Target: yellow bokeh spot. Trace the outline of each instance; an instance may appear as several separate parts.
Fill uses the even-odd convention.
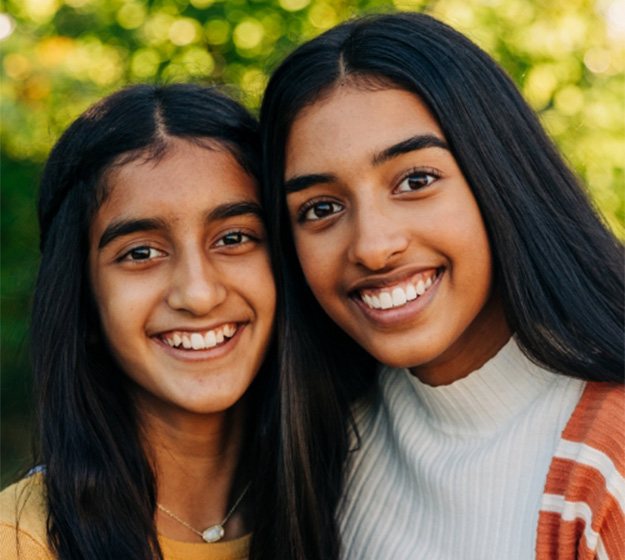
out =
[[[146,16],[146,10],[144,6],[133,2],[125,3],[119,10],[117,14],[117,20],[121,27],[128,29],[135,29],[139,27],[144,23]]]
[[[257,68],[249,68],[243,72],[240,82],[242,89],[247,93],[255,94],[260,93],[264,90],[268,79],[266,74],[261,70]]]
[[[226,43],[228,41],[230,33],[230,25],[227,21],[220,19],[215,19],[206,23],[205,28],[206,39],[210,44],[219,45]]]
[[[73,39],[66,37],[56,36],[42,40],[37,46],[37,52],[38,58],[42,64],[47,67],[56,66],[66,61],[73,51],[75,44]]]
[[[193,76],[210,76],[213,72],[215,68],[215,61],[211,54],[205,49],[198,47],[193,47],[184,53],[182,57],[182,61],[189,74]]]
[[[589,129],[599,128],[609,129],[612,125],[624,121],[621,106],[614,107],[605,101],[601,102],[595,101],[596,102],[586,103],[583,108],[584,119]]]
[[[9,53],[4,59],[3,63],[5,72],[8,77],[14,80],[22,80],[29,76],[32,69],[32,65],[28,58],[21,54],[17,53]]]
[[[22,7],[26,15],[31,19],[35,21],[42,22],[51,18],[59,8],[59,0],[22,0]]]
[[[190,4],[197,9],[204,9],[209,7],[214,4],[214,0],[190,0]]]
[[[285,35],[285,27],[283,18],[277,14],[264,16],[261,21],[264,29],[265,39],[270,41],[271,43],[278,40]]]
[[[250,18],[244,20],[235,27],[233,37],[234,42],[237,47],[245,50],[257,47],[261,42],[264,36],[264,29],[261,23],[254,19]]]
[[[565,115],[575,115],[582,109],[584,102],[584,96],[580,89],[576,86],[572,85],[568,85],[558,91],[555,96],[554,101],[556,109]]]
[[[51,86],[49,80],[42,76],[35,76],[25,82],[21,90],[21,98],[27,102],[38,102],[48,97],[51,90]]]
[[[138,50],[133,54],[130,67],[133,75],[139,78],[146,79],[156,75],[161,61],[160,55],[158,53],[155,49],[145,48]]]
[[[545,106],[550,100],[557,85],[557,80],[552,67],[548,65],[537,65],[528,73],[523,87],[523,91],[525,96],[529,102],[535,109],[539,109]]]
[[[567,123],[565,117],[552,109],[541,113],[541,122],[548,132],[550,136],[554,137],[556,139],[567,131]]]
[[[423,1],[419,0],[393,0],[393,4],[395,8],[401,11],[417,11],[421,9],[423,5]]]
[[[444,21],[465,34],[475,31],[475,23],[476,11],[471,4],[467,4],[464,0],[456,0],[440,4],[434,4],[432,15]]]
[[[610,50],[598,48],[591,48],[584,54],[584,64],[590,71],[596,74],[600,74],[605,72],[610,68],[611,60]]]
[[[301,10],[308,6],[310,4],[310,0],[279,0],[279,3],[282,8],[287,11],[293,12]]]
[[[320,30],[325,30],[332,27],[338,23],[338,17],[336,11],[331,5],[324,3],[320,3],[312,6],[309,12],[308,17],[309,22],[316,28]]]
[[[193,20],[189,18],[177,19],[171,26],[168,34],[172,43],[178,46],[183,46],[188,45],[196,41],[198,36],[197,23]]]
[[[497,16],[502,18],[513,24],[517,29],[521,29],[535,19],[536,7],[525,0],[506,0],[497,2]],[[491,5],[495,4],[491,1]]]
[[[168,41],[168,33],[175,20],[172,16],[162,13],[158,13],[148,18],[142,29],[144,35],[147,42],[154,45],[162,44]]]
[[[108,47],[104,47],[93,52],[95,55],[88,73],[89,78],[95,83],[101,86],[107,86],[116,83],[122,76],[124,66],[120,57],[115,49]]]
[[[257,68],[248,68],[241,75],[239,84],[247,99],[248,104],[253,107],[257,107],[260,103],[265,88],[269,77],[261,70]]]
[[[64,0],[64,3],[69,6],[73,8],[82,8],[86,6],[92,2],[94,0]]]

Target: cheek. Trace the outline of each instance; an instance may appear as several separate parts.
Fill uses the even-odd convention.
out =
[[[143,290],[137,289],[132,282],[115,282],[101,274],[93,285],[93,291],[96,308],[103,335],[112,354],[120,358],[137,340],[138,328],[138,322],[146,318],[144,310],[147,293],[144,285]]]
[[[342,269],[340,261],[337,257],[339,252],[336,248],[336,244],[331,241],[324,243],[310,236],[295,236],[295,246],[299,261],[307,282],[312,290],[319,299],[322,299],[329,294],[327,293],[335,283],[336,279],[341,275]]]
[[[233,286],[241,287],[240,293],[254,309],[257,318],[270,324],[272,324],[275,312],[276,302],[276,290],[273,273],[268,255],[259,256],[251,259],[242,266],[238,265],[228,271],[229,282]],[[252,283],[248,279],[254,279]]]
[[[458,222],[451,235],[446,237],[446,245],[451,263],[450,276],[451,286],[459,298],[457,311],[471,315],[477,315],[487,302],[492,290],[492,258],[489,239],[477,206],[473,211],[465,213],[464,219]]]

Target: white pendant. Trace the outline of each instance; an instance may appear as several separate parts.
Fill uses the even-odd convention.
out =
[[[205,542],[210,543],[216,542],[220,540],[224,535],[224,528],[220,525],[215,525],[210,527],[209,527],[202,532],[202,537]]]

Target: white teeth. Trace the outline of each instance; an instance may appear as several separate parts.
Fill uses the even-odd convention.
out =
[[[382,292],[379,297],[380,299],[381,308],[384,309],[389,309],[393,307],[393,303],[391,295],[387,292]]]
[[[403,289],[399,287],[395,287],[392,292],[392,303],[394,307],[401,306],[407,302],[407,296]]]
[[[217,340],[215,332],[211,330],[207,332],[204,338],[205,343],[207,348],[211,348],[217,345]]]
[[[426,277],[428,278],[424,281],[421,277],[415,285],[411,282],[406,282],[401,286],[394,287],[390,293],[387,291],[380,291],[375,294],[369,293],[360,295],[363,302],[369,307],[373,309],[388,309],[400,307],[422,295],[432,286],[438,275]]]
[[[192,333],[191,336],[191,343],[192,347],[194,350],[203,349],[204,347],[204,338],[198,333]]]
[[[408,283],[406,287],[406,297],[408,301],[411,301],[417,298],[417,293],[415,288],[413,284],[412,283]]]
[[[228,324],[216,329],[211,330],[204,332],[197,332],[187,333],[179,331],[173,333],[166,337],[163,337],[163,341],[171,347],[198,350],[212,348],[224,342],[227,338],[231,338],[237,331],[236,325]]]
[[[423,281],[421,280],[420,279],[416,286],[416,291],[419,296],[425,293],[425,285]]]

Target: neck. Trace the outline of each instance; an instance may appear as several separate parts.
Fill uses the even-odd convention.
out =
[[[155,470],[158,502],[193,527],[201,531],[210,526],[220,523],[246,484],[246,480],[234,481],[240,456],[245,418],[245,404],[243,400],[224,412],[208,414],[196,414],[178,409],[156,410],[139,400],[139,409],[142,425],[144,443]],[[158,532],[172,539],[193,542],[202,542],[200,537],[170,517],[158,510],[156,519]],[[242,516],[233,516],[226,526],[226,539],[241,536],[245,532]]]

